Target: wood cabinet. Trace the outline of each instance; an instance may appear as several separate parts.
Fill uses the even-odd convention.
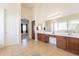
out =
[[[67,50],[71,52],[73,52],[79,54],[79,38],[77,38],[67,37]]]
[[[49,36],[45,34],[42,34],[38,33],[38,37],[37,35],[39,41],[48,42],[49,42]]]
[[[55,35],[54,37],[56,37],[56,45],[57,47],[65,50],[79,55],[79,38],[68,37],[64,36]],[[45,42],[49,42],[49,39],[50,35],[38,33],[38,40],[41,41]]]
[[[79,39],[75,38],[67,38],[67,47],[68,49],[79,50]]]
[[[79,55],[79,38],[68,37],[62,36],[56,36],[57,42],[57,47],[63,49],[64,49],[68,51]]]
[[[66,49],[66,37],[62,36],[56,36],[57,46],[59,48]]]

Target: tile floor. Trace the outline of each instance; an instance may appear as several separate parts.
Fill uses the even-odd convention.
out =
[[[75,54],[73,54],[64,50],[60,49],[53,45],[51,45],[47,43],[39,42],[41,41],[36,42],[33,40],[28,40],[30,41],[24,40],[26,41],[23,41],[22,45],[17,45],[9,46],[4,48],[0,48],[0,55],[5,56],[75,56]]]

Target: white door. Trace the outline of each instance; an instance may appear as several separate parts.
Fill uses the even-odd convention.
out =
[[[0,48],[3,48],[4,46],[5,34],[5,14],[4,16],[5,12],[4,14],[4,8],[1,8],[0,6]]]
[[[6,8],[6,38],[5,45],[7,46],[12,45],[17,43],[17,22],[16,24],[17,20],[16,18],[18,17],[15,15],[18,15],[14,12],[12,11],[15,11],[9,8]]]
[[[19,40],[20,34],[19,35],[20,31],[20,27],[19,29],[20,25],[20,11],[19,4],[5,4],[8,6],[4,8],[6,8],[5,16],[6,14],[6,22],[5,20],[6,24],[6,35],[5,46],[15,45],[16,44],[20,44],[20,38]]]
[[[20,22],[21,14],[20,16],[21,13],[20,8],[20,4],[16,3],[17,4],[0,4],[0,46],[1,48],[5,46],[17,44],[20,44],[21,41],[20,36],[21,36],[20,33]]]

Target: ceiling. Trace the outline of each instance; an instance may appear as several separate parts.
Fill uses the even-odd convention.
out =
[[[71,7],[75,7],[79,5],[79,3],[23,3],[21,4],[28,5],[30,7],[41,6],[45,6],[54,7],[58,8],[57,7],[61,8],[62,7],[68,8]]]
[[[47,9],[48,8],[50,12],[50,9],[52,9],[52,11],[60,10],[63,11],[69,11],[69,10],[73,11],[71,10],[76,11],[77,10],[78,12],[79,8],[79,3],[22,3],[22,5],[27,6],[31,8],[36,8],[34,7],[42,9],[43,8]]]
[[[46,17],[51,15],[52,14],[62,12],[62,15],[65,15],[63,16],[75,13],[79,13],[79,3],[24,3],[21,5],[27,6],[34,9],[35,8],[37,9],[34,11],[37,11],[37,14],[35,15],[40,14],[37,16],[41,16],[42,18],[42,16],[46,18]]]

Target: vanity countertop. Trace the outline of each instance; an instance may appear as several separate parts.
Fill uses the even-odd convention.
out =
[[[64,34],[57,34],[59,33],[54,34],[50,32],[36,32],[38,33],[45,34],[53,36],[53,35],[56,36],[54,35],[62,36],[75,38],[79,38],[79,34],[70,34],[72,35]]]

